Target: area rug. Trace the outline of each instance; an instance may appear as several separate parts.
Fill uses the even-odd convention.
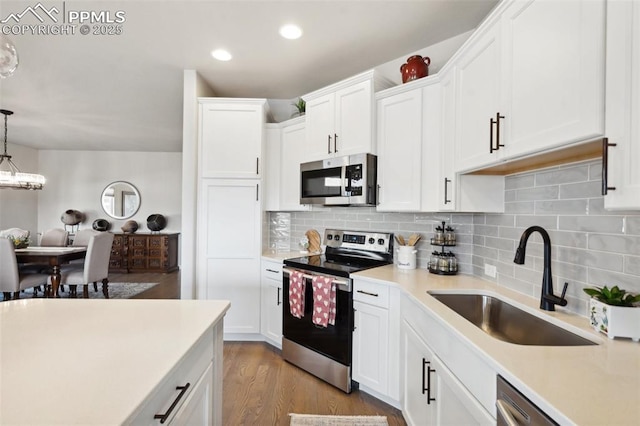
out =
[[[111,282],[108,284],[109,290],[109,299],[126,299],[136,295],[159,284],[157,283],[147,283]],[[98,292],[94,291],[93,285],[89,285],[89,299],[104,299],[104,296],[102,292],[102,284],[98,282]],[[70,294],[69,291],[69,286],[65,285],[64,290],[59,292],[61,298],[68,298]],[[28,298],[33,297],[32,289],[26,289],[20,296],[20,298]],[[83,290],[82,286],[78,286],[77,291],[78,298],[83,298]],[[42,297],[43,293],[39,291],[36,297]]]
[[[386,416],[351,416],[329,415],[291,414],[290,425],[293,426],[383,426],[388,425]]]

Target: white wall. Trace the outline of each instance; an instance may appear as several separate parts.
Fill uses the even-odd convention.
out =
[[[38,153],[41,173],[48,179],[44,189],[38,193],[37,218],[37,228],[38,232],[52,228],[63,228],[64,224],[60,220],[61,215],[67,208],[82,211],[86,217],[79,229],[91,228],[94,219],[105,218],[111,222],[111,230],[118,232],[126,220],[111,219],[102,209],[100,201],[103,189],[113,181],[121,180],[129,182],[137,188],[141,196],[140,210],[130,219],[138,221],[139,232],[149,232],[146,226],[146,219],[150,214],[159,213],[164,215],[168,222],[166,231],[181,232],[181,189],[182,153],[87,151],[65,151],[43,150]]]
[[[37,229],[38,203],[38,191],[19,190],[9,189],[0,189],[0,229],[5,229],[15,227],[30,230],[32,237],[32,241],[37,241],[36,235]],[[27,173],[38,173],[38,151],[21,145],[15,145],[7,143],[7,153],[12,156],[12,160],[21,171]],[[1,170],[8,170],[4,162]]]
[[[181,280],[181,299],[191,299],[195,298],[196,278],[195,271],[196,266],[197,196],[197,170],[198,163],[197,159],[198,133],[198,110],[197,97],[214,96],[212,90],[194,70],[185,70],[183,84],[183,141],[182,204],[181,208],[183,213],[182,220]]]

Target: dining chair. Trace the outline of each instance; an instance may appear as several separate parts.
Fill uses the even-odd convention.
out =
[[[48,246],[63,247],[67,245],[68,241],[68,236],[69,232],[63,229],[59,228],[54,228],[43,232],[40,242],[39,246]]]
[[[93,235],[97,235],[102,233],[91,229],[84,229],[77,231],[73,239],[72,246],[88,246],[89,241]]]
[[[13,299],[18,299],[20,292],[25,289],[42,285],[46,285],[50,275],[36,272],[32,272],[24,273],[19,270],[17,261],[14,249],[14,245],[12,241],[6,238],[0,238],[0,290],[4,295],[4,300],[10,300],[13,293]]]
[[[88,287],[89,283],[93,283],[96,289],[98,280],[102,282],[102,290],[105,298],[108,298],[108,278],[109,262],[114,236],[111,232],[98,232],[89,239],[87,246],[87,252],[83,264],[73,264],[63,265],[61,269],[61,280],[60,282],[70,286],[70,297],[77,297],[77,285],[84,285],[83,294],[84,298],[88,298]]]

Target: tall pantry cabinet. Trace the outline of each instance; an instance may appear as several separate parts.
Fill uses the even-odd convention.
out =
[[[260,334],[260,277],[262,208],[262,150],[266,117],[266,99],[199,98],[199,146],[197,244],[197,299],[223,299],[232,302],[224,323],[225,339],[246,339],[248,334]]]

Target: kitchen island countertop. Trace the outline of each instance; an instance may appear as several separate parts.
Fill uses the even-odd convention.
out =
[[[553,313],[539,310],[539,298],[528,296],[475,277],[466,275],[444,276],[432,274],[423,269],[405,270],[390,265],[356,273],[353,278],[362,278],[396,285],[416,300],[485,359],[487,363],[508,380],[537,405],[561,424],[604,425],[638,424],[640,420],[640,344],[627,339],[608,339],[605,335],[594,331],[587,318],[559,308]],[[552,322],[559,323],[599,344],[592,346],[557,347],[516,345],[501,341],[489,336],[428,294],[428,290],[478,290],[496,294],[537,312]]]
[[[0,302],[0,424],[123,424],[146,401],[149,395],[203,335],[222,319],[229,306],[228,301],[172,300],[29,299]]]

